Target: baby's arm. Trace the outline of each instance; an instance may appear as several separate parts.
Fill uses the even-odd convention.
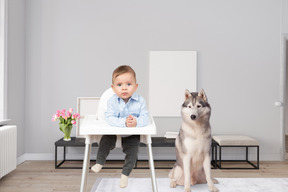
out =
[[[120,117],[116,116],[115,109],[113,107],[113,103],[111,102],[114,102],[109,100],[107,104],[107,111],[105,113],[105,118],[108,124],[112,126],[119,127],[125,127],[126,122],[126,118],[124,117],[122,118],[118,118]]]
[[[137,126],[138,127],[143,127],[148,125],[150,120],[150,118],[148,110],[146,108],[146,104],[144,99],[142,98],[143,99],[142,102],[142,103],[139,115],[138,116],[137,118],[136,116]]]

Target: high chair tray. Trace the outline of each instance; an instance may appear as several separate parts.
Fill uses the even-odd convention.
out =
[[[114,127],[109,125],[106,121],[102,120],[97,120],[97,116],[95,115],[89,115],[85,117],[80,127],[80,135],[152,135],[156,134],[156,127],[154,122],[152,119],[150,124],[144,127],[133,127],[129,128],[125,127]]]

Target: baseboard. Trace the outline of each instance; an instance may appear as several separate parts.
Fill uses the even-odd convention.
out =
[[[55,158],[55,157],[54,153],[26,153],[22,155],[17,158],[17,165],[18,165],[28,160],[54,160]]]

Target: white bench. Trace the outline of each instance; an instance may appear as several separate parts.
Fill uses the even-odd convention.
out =
[[[212,136],[213,140],[217,143],[215,158],[214,162],[217,167],[221,169],[259,169],[259,141],[251,137],[243,135],[214,135],[216,136]],[[246,156],[245,160],[222,160],[222,148],[225,147],[242,147],[246,148]],[[223,162],[246,162],[252,166],[246,167],[242,167],[244,166],[238,167],[232,167],[224,168],[222,165]],[[257,159],[256,164],[252,163],[249,159],[249,148],[253,147],[257,149]],[[217,157],[217,151],[219,147],[219,160]]]

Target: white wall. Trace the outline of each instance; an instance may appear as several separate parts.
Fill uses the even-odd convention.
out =
[[[288,0],[283,0],[282,8],[283,12],[282,19],[282,27],[283,25],[282,31],[285,37],[286,41],[286,53],[283,53],[287,55],[285,56],[284,57],[286,61],[286,99],[285,97],[286,102],[285,103],[284,124],[286,128],[286,132],[285,130],[286,135],[288,135],[288,116],[287,118],[288,112],[288,82],[287,84],[288,76]]]
[[[284,33],[288,33],[288,0],[282,0],[282,13],[283,11],[282,20],[282,32]]]
[[[285,58],[286,62],[285,60],[286,64],[286,89],[285,87],[286,91],[285,103],[284,118],[284,124],[286,131],[285,129],[285,134],[288,135],[288,35],[287,33],[286,42],[285,46],[286,48]]]
[[[111,84],[111,74],[115,67],[122,64],[129,64],[136,70],[140,93],[148,100],[148,51],[153,50],[193,50],[198,51],[198,88],[204,88],[212,108],[211,122],[214,134],[246,134],[256,138],[260,141],[260,160],[278,160],[282,158],[280,153],[282,132],[280,125],[280,109],[274,106],[274,102],[280,98],[279,76],[280,68],[281,4],[281,0],[252,0],[209,1],[195,0],[191,1],[155,0],[140,1],[126,0],[119,1],[73,0],[26,0],[26,69],[20,63],[12,70],[16,73],[21,73],[10,93],[15,95],[20,101],[25,91],[25,110],[24,117],[19,117],[21,126],[25,118],[25,148],[25,153],[34,154],[47,153],[53,159],[54,142],[63,136],[55,122],[51,122],[52,115],[59,109],[72,107],[76,110],[76,96],[99,96]],[[163,137],[165,130],[176,131],[180,128],[180,118],[157,118],[158,135]],[[23,109],[23,105],[16,103],[11,103],[13,109]],[[26,74],[25,87],[23,91],[23,70]],[[162,90],[166,94],[173,90]],[[22,113],[15,111],[16,117]],[[13,32],[20,34],[22,30]],[[175,78],[182,75],[176,73]],[[71,134],[75,136],[75,128]]]
[[[17,144],[17,152],[18,156],[25,153],[25,126],[24,128],[25,120],[25,99],[24,101],[25,94],[25,66],[26,54],[25,50],[26,46],[25,41],[25,1],[21,0],[14,0],[12,1],[8,1],[8,100],[8,107],[7,114],[8,118],[12,119],[11,125],[17,125],[17,133],[18,137]]]

